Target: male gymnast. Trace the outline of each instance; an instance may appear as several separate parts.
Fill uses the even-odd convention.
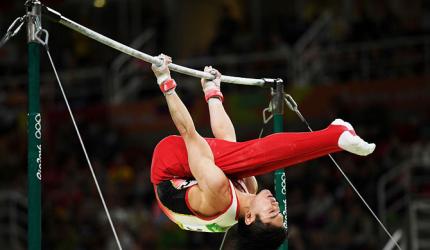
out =
[[[223,106],[223,97],[220,87],[220,73],[211,67],[205,67],[205,71],[215,76],[213,80],[200,79],[209,109],[211,127],[215,138],[203,138],[196,130],[189,112],[175,91],[176,83],[170,76],[168,64],[172,62],[171,58],[162,54],[158,57],[163,61],[162,66],[152,65],[152,69],[162,92],[165,96],[171,117],[180,135],[169,136],[159,142],[154,151],[151,169],[151,179],[159,206],[166,215],[182,229],[203,232],[225,232],[234,225],[238,223],[238,249],[277,249],[284,241],[287,235],[283,225],[283,219],[278,203],[270,191],[265,189],[257,193],[258,185],[254,176],[260,175],[332,153],[344,150],[362,156],[368,155],[374,151],[376,145],[367,143],[357,135],[350,124],[340,119],[336,119],[325,129],[313,132],[291,133],[277,133],[261,138],[243,142],[236,142],[235,130]]]

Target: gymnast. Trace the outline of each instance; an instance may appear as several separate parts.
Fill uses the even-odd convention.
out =
[[[243,142],[236,142],[235,130],[223,106],[223,95],[220,89],[220,73],[211,67],[205,67],[204,71],[214,75],[214,80],[201,79],[202,88],[209,108],[211,128],[215,138],[203,138],[196,130],[192,119],[187,109],[175,91],[176,83],[170,76],[168,65],[173,60],[162,53],[159,57],[162,62],[162,66],[152,65],[152,69],[162,92],[165,96],[171,117],[180,135],[171,135],[160,141],[154,150],[151,169],[151,179],[159,206],[166,215],[182,229],[203,232],[225,232],[236,223],[241,240],[239,249],[277,249],[286,239],[287,233],[283,226],[283,219],[278,203],[270,191],[265,189],[257,193],[258,185],[254,176],[265,174],[279,169],[343,150],[362,156],[368,155],[374,151],[376,145],[367,143],[357,135],[350,124],[340,119],[336,119],[325,129],[313,132],[291,133],[277,133],[261,138]]]

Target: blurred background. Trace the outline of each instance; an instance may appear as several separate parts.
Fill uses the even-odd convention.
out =
[[[172,56],[175,63],[197,69],[211,64],[226,75],[261,78],[266,77],[281,77],[287,82],[286,91],[295,98],[303,115],[308,119],[313,129],[322,129],[337,117],[350,121],[362,137],[377,144],[376,152],[364,158],[338,152],[334,157],[390,231],[400,236],[403,249],[430,249],[430,78],[430,2],[423,0],[320,0],[269,0],[185,0],[181,1],[101,0],[46,0],[42,2],[78,23],[151,55],[162,53]],[[164,216],[155,202],[149,175],[152,151],[159,140],[168,135],[177,133],[171,120],[164,100],[147,63],[138,61],[61,26],[44,20],[42,26],[50,32],[50,49],[74,111],[85,143],[118,231],[124,249],[218,249],[223,235],[185,232],[181,230]],[[112,233],[46,55],[42,49],[41,70],[41,89],[43,140],[43,250],[116,249]],[[333,164],[326,157],[286,169],[288,200],[289,249],[371,250],[384,248],[388,238]],[[27,61],[26,34],[24,29],[0,50],[0,244],[2,249],[26,249],[27,197],[26,117],[27,107]],[[238,141],[257,138],[263,125],[262,110],[270,105],[270,89],[224,84],[225,107],[236,127]],[[208,112],[198,79],[173,73],[179,85],[177,90],[189,109],[200,134],[211,137]],[[2,36],[15,18],[24,14],[24,1],[0,1],[0,31]],[[294,113],[285,109],[285,131],[307,131]],[[273,174],[258,177],[261,187],[273,189]],[[265,127],[264,135],[270,134],[272,125],[270,121]]]

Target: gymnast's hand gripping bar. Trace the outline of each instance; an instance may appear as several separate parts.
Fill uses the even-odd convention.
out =
[[[159,58],[151,56],[120,43],[112,39],[98,33],[67,18],[63,16],[58,12],[49,8],[50,7],[42,6],[42,12],[46,17],[88,37],[124,53],[152,64],[161,65],[161,61]],[[260,79],[236,77],[230,76],[222,75],[221,80],[222,82],[235,84],[248,85],[263,87],[267,85],[271,86],[277,81],[283,81],[280,79],[270,79],[266,78]],[[168,67],[173,71],[188,75],[190,76],[212,80],[214,76],[208,73],[189,68],[179,65],[171,63]]]

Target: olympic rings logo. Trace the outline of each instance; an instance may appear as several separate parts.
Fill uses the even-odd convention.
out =
[[[281,178],[281,193],[284,195],[286,195],[286,178],[285,173],[282,173]]]
[[[39,112],[35,117],[35,123],[36,121],[35,126],[35,136],[37,139],[41,139],[41,116]]]

